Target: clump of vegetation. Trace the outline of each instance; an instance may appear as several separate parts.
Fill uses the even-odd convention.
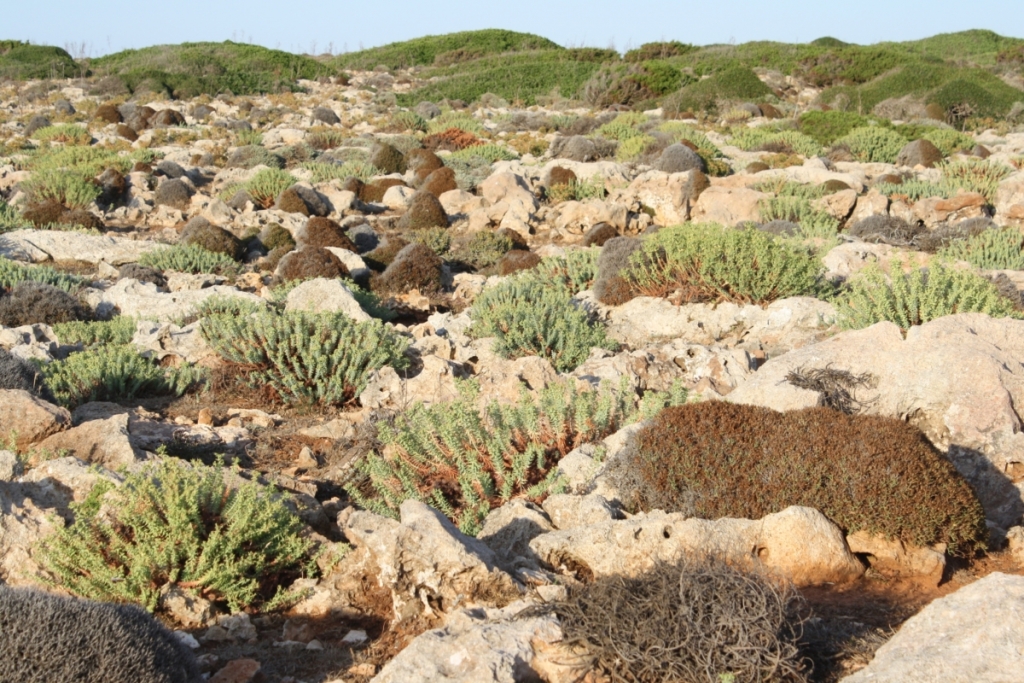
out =
[[[762,200],[759,206],[760,217],[763,222],[776,221],[780,220],[793,222],[800,226],[800,238],[818,238],[833,241],[839,230],[839,221],[826,212],[813,208],[808,198],[799,196],[787,196],[783,195]]]
[[[32,172],[30,178],[21,185],[33,204],[40,204],[51,200],[69,209],[85,209],[100,196],[101,189],[77,171],[51,168],[47,168]]]
[[[38,282],[51,285],[67,292],[74,292],[81,288],[84,282],[82,278],[56,270],[47,266],[32,266],[19,263],[0,256],[0,288],[9,289],[24,281]]]
[[[185,586],[236,611],[251,607],[269,611],[295,597],[282,588],[300,575],[315,573],[315,551],[302,523],[272,488],[242,478],[238,472],[228,472],[218,463],[210,467],[168,457],[129,474],[118,488],[104,481],[95,485],[86,498],[75,506],[75,522],[41,542],[42,564],[53,577],[53,584],[88,599],[139,604],[151,612],[156,608],[162,587],[175,584]]]
[[[589,179],[573,179],[566,183],[554,185],[548,188],[546,193],[549,201],[555,204],[565,201],[585,201],[592,198],[603,199],[607,192],[603,179],[599,176]]]
[[[558,460],[580,444],[599,440],[637,420],[646,419],[665,406],[686,402],[686,391],[677,385],[668,393],[648,392],[641,404],[625,383],[616,388],[581,391],[573,380],[560,380],[539,391],[535,399],[525,392],[515,404],[493,401],[482,411],[477,405],[478,387],[471,382],[461,382],[458,400],[429,406],[418,403],[396,417],[394,424],[380,423],[379,438],[390,449],[386,455],[369,454],[358,466],[369,482],[363,490],[350,489],[350,494],[365,508],[395,518],[402,502],[412,498],[432,505],[452,519],[465,534],[476,535],[489,511],[520,495],[537,501],[562,489],[555,466]]]
[[[194,274],[201,273],[218,273],[227,274],[235,272],[238,266],[234,259],[227,255],[222,253],[210,251],[197,244],[179,244],[147,252],[140,257],[139,265],[161,271],[175,271]]]
[[[483,159],[490,163],[503,160],[508,161],[518,159],[518,154],[513,150],[504,146],[493,144],[482,144],[470,146],[458,151],[454,152],[445,159],[446,165],[448,160],[467,160],[474,157]]]
[[[381,175],[380,169],[367,162],[353,160],[340,164],[317,161],[304,162],[301,167],[311,172],[310,181],[315,184],[325,182],[333,179],[344,180],[355,178],[367,183],[373,176]]]
[[[201,333],[215,351],[245,374],[245,381],[255,389],[271,389],[282,401],[328,405],[349,403],[361,393],[371,372],[387,365],[402,370],[409,364],[403,353],[408,343],[377,320],[357,323],[343,313],[278,312],[270,310],[256,310],[253,305],[234,299],[212,299],[204,303],[199,312]]]
[[[813,139],[821,146],[828,146],[856,129],[868,126],[871,120],[854,112],[831,110],[833,111],[810,111],[800,116],[798,123],[800,131]]]
[[[419,65],[431,65],[438,61],[452,63],[453,53],[458,52],[477,58],[498,53],[536,50],[561,49],[558,45],[541,36],[498,29],[487,29],[428,36],[340,55],[333,62],[337,68],[371,70],[381,64],[390,69],[399,69]]]
[[[923,139],[927,140],[933,144],[942,152],[943,156],[949,156],[959,151],[972,149],[975,144],[974,139],[967,135],[959,131],[949,128],[933,128],[920,136]]]
[[[991,163],[987,160],[967,157],[952,159],[947,159],[938,166],[942,173],[942,185],[946,187],[949,192],[954,193],[958,190],[981,193],[989,202],[994,201],[999,184],[1003,179],[1012,173],[1012,169],[1003,165]]]
[[[1024,235],[1014,227],[1000,229],[987,229],[964,240],[954,240],[950,245],[939,252],[942,257],[954,261],[966,261],[976,267],[985,270],[1024,270]]]
[[[723,683],[737,681],[771,681],[798,683],[808,680],[808,671],[799,647],[804,611],[798,592],[763,572],[713,556],[685,556],[672,564],[661,563],[637,577],[609,576],[572,589],[567,597],[545,608],[557,614],[566,645],[586,659],[594,659],[596,668],[612,680],[645,683],[668,681]]]
[[[42,375],[34,364],[10,353],[6,348],[0,347],[0,390],[23,390],[37,395],[48,394],[44,384],[44,379]]]
[[[772,96],[772,92],[757,76],[750,68],[734,64],[717,71],[707,78],[688,85],[666,99],[664,105],[667,112],[683,112],[716,111],[721,101],[750,101],[763,99]]]
[[[259,171],[241,187],[251,196],[254,204],[265,209],[272,207],[280,194],[297,182],[296,178],[286,171],[273,168],[266,168]]]
[[[900,264],[895,264],[889,276],[876,266],[866,267],[850,284],[849,289],[838,295],[836,301],[841,326],[848,329],[860,329],[884,320],[892,322],[904,330],[940,317],[957,313],[980,312],[993,317],[1021,317],[1021,312],[1016,310],[1013,303],[1001,295],[995,285],[973,272],[934,263],[927,269],[915,269],[903,274]]]
[[[765,304],[780,298],[811,294],[819,290],[820,262],[805,250],[776,240],[766,233],[753,229],[728,229],[716,224],[686,224],[659,231],[645,240],[642,248],[631,257],[631,263],[624,276],[635,291],[648,296],[675,296],[685,303],[724,301]]]
[[[780,413],[767,408],[716,401],[709,401],[665,409],[638,433],[625,466],[635,467],[640,484],[636,492],[641,508],[677,511],[708,519],[735,517],[757,519],[796,504],[818,508],[848,533],[866,531],[920,546],[947,542],[950,553],[967,555],[984,546],[987,535],[984,511],[967,482],[917,428],[894,418],[866,415],[848,415],[823,407]]]
[[[0,325],[8,327],[16,327],[41,323],[49,325],[76,320],[88,319],[92,312],[76,298],[64,290],[49,284],[31,281],[19,282],[7,295],[0,294]]]
[[[549,359],[559,372],[569,372],[581,364],[594,347],[612,349],[617,348],[617,344],[606,336],[603,326],[593,322],[587,312],[573,303],[571,292],[559,283],[546,283],[530,275],[510,278],[484,291],[475,300],[471,314],[474,321],[469,333],[476,337],[495,337],[495,351],[505,358],[517,358],[530,355],[538,355]]]
[[[45,143],[56,142],[62,143],[68,145],[87,145],[91,143],[92,137],[88,130],[84,127],[76,124],[59,124],[41,128],[35,131],[32,135],[33,138]]]
[[[875,183],[875,188],[882,194],[890,197],[899,196],[905,197],[912,202],[931,197],[949,198],[955,194],[955,190],[943,183],[935,183],[928,181],[916,179],[912,180],[906,180],[899,184],[884,182]]]
[[[129,316],[117,316],[109,320],[85,321],[72,321],[57,323],[52,326],[55,334],[63,345],[81,345],[85,347],[112,345],[125,345],[131,342],[136,330],[136,322],[134,318]]]
[[[23,81],[34,79],[62,79],[80,76],[83,70],[66,50],[55,46],[35,45],[20,41],[4,41],[3,49],[0,49],[0,78]]]
[[[204,377],[204,370],[190,366],[175,368],[162,368],[150,359],[144,357],[132,346],[112,346],[99,346],[69,355],[66,359],[54,361],[43,368],[45,382],[60,404],[70,409],[91,401],[118,401],[141,397],[168,395],[179,396]]]
[[[872,162],[895,163],[900,152],[908,141],[898,133],[889,128],[878,126],[868,126],[855,129],[846,135],[836,140],[836,144],[847,147],[855,159],[862,162]]]
[[[819,155],[822,150],[821,145],[808,136],[797,131],[789,130],[774,131],[765,127],[759,128],[744,128],[734,134],[732,140],[733,144],[744,150],[751,151],[764,151],[784,153],[796,153],[808,157]]]
[[[534,276],[541,281],[559,283],[567,288],[574,295],[591,288],[597,275],[597,264],[601,249],[592,248],[569,250],[564,256],[544,258],[535,270]]]

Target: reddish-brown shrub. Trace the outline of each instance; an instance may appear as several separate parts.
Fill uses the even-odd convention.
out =
[[[542,258],[535,253],[529,251],[519,250],[512,250],[507,253],[498,261],[497,266],[498,274],[502,276],[509,275],[521,271],[533,268],[540,264]]]
[[[381,179],[362,185],[358,195],[360,200],[367,202],[379,203],[388,189],[393,186],[405,186],[404,181],[396,178],[381,178]]]
[[[431,194],[436,197],[440,197],[443,193],[453,190],[458,189],[455,173],[453,169],[446,167],[442,167],[431,172],[425,179],[420,189]]]
[[[354,253],[358,253],[357,247],[347,235],[342,227],[333,220],[322,217],[311,217],[303,227],[296,231],[296,243],[301,247],[333,247],[345,249]]]
[[[324,248],[316,247],[307,247],[298,250],[289,252],[282,257],[277,265],[275,272],[275,281],[279,283],[317,278],[324,278],[333,279],[350,276],[346,266],[335,256]]]
[[[893,417],[849,415],[822,407],[781,413],[767,408],[712,401],[667,408],[639,432],[629,456],[639,481],[634,502],[641,507],[683,511],[704,518],[739,517],[757,519],[795,504],[819,509],[847,532],[866,531],[917,545],[947,543],[952,554],[966,554],[984,545],[987,534],[983,509],[969,486],[952,465],[916,428]]]
[[[438,133],[426,136],[422,141],[424,148],[433,151],[441,150],[452,151],[458,151],[473,146],[483,144],[483,142],[472,133],[456,128],[450,128]]]
[[[418,242],[414,242],[402,248],[395,256],[392,262],[381,275],[372,277],[371,285],[376,292],[401,294],[416,288],[422,294],[439,292],[442,284],[442,260],[430,247]]]

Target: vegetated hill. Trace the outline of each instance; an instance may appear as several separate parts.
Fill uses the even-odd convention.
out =
[[[447,65],[498,53],[562,49],[559,45],[541,36],[498,29],[486,29],[437,35],[432,35],[341,55],[333,60],[332,64],[339,68],[370,70],[382,64],[390,69],[402,68],[419,65]]]
[[[93,74],[99,76],[116,76],[133,92],[142,86],[150,90],[165,90],[177,97],[191,97],[203,93],[214,94],[229,91],[235,94],[252,94],[294,89],[297,80],[337,75],[338,69],[309,57],[253,45],[226,41],[222,43],[205,42],[158,46],[127,50],[91,60],[89,66]]]
[[[990,30],[974,29],[960,32],[941,34],[915,41],[878,43],[877,47],[904,51],[908,53],[942,60],[957,61],[963,60],[976,65],[991,65],[995,63],[998,53],[1024,45],[1024,39],[1002,36]]]
[[[53,46],[33,45],[26,42],[11,40],[1,40],[0,45],[0,79],[23,80],[49,78],[61,78],[78,76],[82,70],[66,50]]]
[[[458,99],[469,102],[477,99],[485,93],[492,93],[511,101],[517,101],[529,105],[536,104],[538,96],[556,93],[564,97],[575,97],[588,80],[605,62],[618,60],[618,54],[610,50],[580,49],[556,49],[493,55],[451,66],[429,69],[421,75],[437,80],[408,94],[399,97],[399,103],[408,106],[424,100]]]

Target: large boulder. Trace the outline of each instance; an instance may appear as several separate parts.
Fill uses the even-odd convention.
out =
[[[134,240],[68,231],[38,230],[17,230],[0,235],[0,256],[10,259],[38,263],[46,261],[78,261],[93,264],[105,263],[116,266],[131,262],[137,262],[142,255],[155,249],[166,248],[152,241]]]
[[[71,426],[71,416],[67,410],[47,402],[25,390],[19,389],[0,390],[0,437],[6,438],[14,433],[16,449],[24,449]]]
[[[707,173],[707,168],[703,159],[692,149],[680,143],[675,143],[665,148],[654,164],[655,170],[671,173],[687,172],[696,169]]]
[[[99,465],[112,470],[127,466],[146,459],[145,453],[133,445],[129,436],[129,415],[121,414],[102,420],[92,420],[49,437],[39,444],[40,448],[56,452],[64,452],[85,462]]]
[[[230,297],[238,297],[264,306],[266,302],[258,296],[240,291],[230,286],[218,285],[195,290],[184,290],[170,293],[160,292],[155,284],[142,282],[126,277],[105,290],[87,288],[82,295],[85,300],[102,317],[118,312],[122,315],[135,316],[158,322],[169,322],[182,317],[193,311],[195,307],[203,301],[213,296]]]
[[[878,649],[872,662],[865,668],[843,679],[842,683],[931,683],[938,680],[947,683],[1007,683],[1020,680],[1024,638],[1021,617],[1024,612],[1024,577],[993,573],[947,596],[937,599],[907,621],[891,640]]]
[[[760,202],[769,195],[751,189],[716,186],[712,186],[702,192],[693,207],[693,219],[708,222],[713,222],[728,226],[733,226],[739,223],[751,221],[756,222],[760,220]]]
[[[1016,523],[1024,512],[1024,433],[1020,433],[1021,415],[1018,408],[1024,404],[1024,320],[993,319],[984,314],[971,313],[943,317],[907,330],[906,339],[896,325],[885,321],[861,330],[846,331],[826,340],[771,359],[727,397],[732,401],[787,411],[817,405],[820,394],[793,386],[786,381],[787,374],[795,369],[832,367],[856,374],[869,373],[875,386],[858,391],[857,399],[863,403],[865,412],[907,419],[915,423],[936,446],[944,451],[977,493],[989,520],[1004,528]]]
[[[289,292],[286,300],[285,311],[330,312],[341,312],[358,322],[370,320],[370,316],[362,309],[350,290],[341,281],[322,278],[317,278],[302,283]]]
[[[801,585],[849,582],[862,576],[865,568],[850,550],[840,529],[816,509],[794,506],[757,520],[724,518],[716,520],[688,518],[682,513],[665,513],[658,510],[626,520],[610,521],[543,534],[531,541],[530,546],[540,560],[549,566],[574,568],[594,577],[615,576],[637,576],[649,570],[658,562],[671,562],[688,553],[715,553],[737,562],[755,561]]]
[[[926,168],[932,168],[943,159],[942,152],[931,142],[925,139],[920,139],[911,142],[904,146],[899,153],[896,162],[898,166],[906,166],[911,167],[922,166]]]

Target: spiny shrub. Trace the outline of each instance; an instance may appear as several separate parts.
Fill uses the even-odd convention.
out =
[[[136,331],[136,322],[134,318],[129,316],[116,316],[110,320],[104,321],[72,321],[53,324],[54,333],[63,345],[73,345],[80,344],[86,347],[101,345],[124,345],[130,343]]]
[[[403,110],[397,112],[393,115],[385,128],[386,130],[396,132],[403,132],[407,130],[426,132],[428,127],[425,119],[415,112],[407,110]]]
[[[23,390],[35,394],[45,393],[44,381],[42,375],[32,363],[10,353],[6,348],[0,347],[0,390]]]
[[[957,243],[972,239],[996,227],[993,221],[985,215],[952,223],[948,222],[940,224],[932,230],[922,229],[912,242],[915,249],[929,253],[937,253]],[[1022,237],[1018,233],[1018,238]]]
[[[277,168],[266,168],[259,171],[242,186],[257,206],[267,209],[273,206],[278,196],[285,190],[296,183],[296,178],[289,173]]]
[[[221,253],[209,251],[198,244],[180,244],[147,252],[140,257],[139,261],[140,265],[162,271],[175,271],[194,274],[203,273],[221,273],[226,274],[235,272],[237,268],[236,262],[228,255]]]
[[[15,230],[25,227],[28,222],[15,207],[11,206],[0,197],[0,234],[8,231]]]
[[[75,523],[41,541],[42,565],[54,576],[54,584],[86,598],[138,604],[150,611],[155,610],[161,588],[172,583],[192,587],[197,593],[227,604],[232,611],[254,606],[270,609],[287,597],[281,586],[316,566],[312,561],[312,543],[304,533],[304,525],[271,488],[243,479],[236,471],[229,476],[219,462],[212,467],[168,457],[129,474],[118,488],[108,483],[98,483],[75,509]]]
[[[556,204],[565,201],[585,201],[592,198],[603,199],[607,192],[603,178],[598,177],[588,179],[573,179],[566,183],[551,186],[547,190],[547,197],[549,201]]]
[[[370,373],[386,365],[402,370],[409,364],[403,353],[408,343],[377,320],[358,322],[341,313],[278,312],[267,310],[255,310],[251,305],[237,300],[213,298],[204,303],[199,312],[201,333],[214,350],[226,360],[239,366],[248,373],[247,380],[252,387],[270,387],[285,401],[312,404],[345,404],[356,398],[363,390]]]
[[[686,224],[662,230],[646,239],[642,248],[631,257],[632,262],[624,276],[636,291],[648,296],[662,296],[675,292],[687,303],[722,301],[763,304],[785,297],[812,294],[817,292],[821,263],[805,250],[777,241],[767,234],[755,229],[728,229],[716,224]]]
[[[91,318],[91,311],[76,298],[65,291],[51,285],[37,282],[26,281],[18,284],[6,295],[0,295],[0,325],[8,327],[16,327],[38,323],[51,324]]]
[[[594,667],[611,680],[633,683],[661,683],[665,681],[686,681],[692,683],[730,683],[736,681],[764,681],[800,683],[809,679],[799,645],[804,609],[798,593],[792,587],[756,569],[743,568],[715,556],[686,556],[674,564],[659,563],[638,577],[610,576],[573,588],[567,597],[545,608],[557,614],[567,646],[596,663]]]
[[[934,263],[927,269],[915,269],[908,273],[902,273],[901,264],[892,266],[893,274],[888,276],[877,266],[866,267],[850,284],[849,289],[838,295],[836,302],[841,326],[848,329],[860,329],[884,320],[892,322],[904,330],[946,315],[971,312],[981,312],[993,317],[1022,317],[1011,301],[1001,296],[995,285],[973,272]]]
[[[94,177],[111,167],[121,173],[127,173],[136,162],[151,163],[158,157],[152,150],[139,150],[123,153],[107,148],[95,147],[70,146],[41,150],[29,157],[24,163],[24,168],[33,172],[61,170],[76,172],[83,180]]]
[[[480,158],[492,163],[503,160],[506,161],[514,160],[519,158],[518,154],[510,148],[494,144],[482,144],[480,145],[474,145],[458,151],[453,152],[445,160],[447,166],[448,159],[461,160],[467,160],[473,158]]]
[[[380,174],[380,170],[368,162],[358,161],[351,161],[340,164],[313,161],[303,163],[301,167],[311,172],[310,181],[315,184],[328,181],[333,179],[344,180],[355,178],[365,182]]]
[[[858,238],[864,242],[881,243],[903,247],[914,245],[926,230],[923,226],[909,223],[903,219],[895,216],[876,214],[865,218],[849,226],[846,231],[847,235]]]
[[[760,192],[773,194],[779,197],[797,197],[809,200],[816,199],[824,196],[828,193],[824,185],[811,185],[798,183],[790,180],[784,175],[779,175],[756,183],[752,188]]]
[[[763,199],[759,205],[759,212],[762,221],[767,222],[779,220],[790,221],[800,225],[800,237],[813,238],[834,239],[838,233],[839,221],[825,211],[814,209],[807,198],[796,196],[780,196]]]
[[[128,345],[116,346],[96,346],[70,355],[66,359],[54,361],[42,368],[46,383],[60,404],[70,409],[91,401],[117,401],[143,397],[166,395],[179,396],[204,377],[203,369],[186,366],[175,368],[162,368],[150,359],[143,357],[136,348]]]
[[[912,179],[899,184],[880,182],[875,184],[875,189],[882,194],[890,197],[899,196],[904,196],[913,202],[926,198],[932,197],[949,198],[955,195],[956,191],[943,183],[935,183],[924,180]]]
[[[836,140],[836,144],[847,146],[856,160],[863,162],[872,162],[895,163],[900,152],[907,143],[905,138],[891,129],[879,126],[867,126],[856,129]]]
[[[638,128],[649,120],[644,114],[637,112],[626,112],[619,115],[613,120],[599,127],[596,132],[600,135],[612,139],[622,141],[635,137],[644,136],[644,132]]]
[[[917,545],[947,543],[952,554],[968,554],[984,546],[987,535],[984,511],[968,484],[917,428],[892,417],[849,415],[823,407],[781,413],[764,407],[709,401],[665,409],[637,434],[630,456],[642,482],[638,497],[642,508],[681,512],[708,519],[731,517],[756,519],[794,505],[818,508],[846,532],[866,531]]]
[[[0,680],[24,683],[100,683],[111,681],[132,681],[136,683],[198,683],[202,678],[194,656],[181,640],[144,611],[134,606],[94,602],[50,594],[34,590],[0,587],[0,629],[5,635],[0,641]]]
[[[591,288],[597,275],[597,266],[598,258],[601,251],[598,247],[567,251],[564,256],[544,258],[534,271],[534,277],[542,281],[562,283],[574,295]]]
[[[70,145],[88,145],[92,141],[92,137],[88,130],[82,126],[74,124],[60,124],[49,126],[39,129],[32,134],[32,137],[42,142],[58,142]]]
[[[993,202],[1000,182],[1012,172],[1011,168],[982,159],[964,157],[953,159],[947,159],[937,166],[942,172],[942,184],[951,191],[962,190],[981,193],[989,202]]]
[[[665,406],[686,402],[686,392],[678,384],[668,393],[649,392],[640,405],[625,381],[616,388],[583,391],[571,380],[560,380],[539,391],[535,399],[524,391],[517,403],[492,401],[483,411],[477,405],[479,387],[470,381],[459,384],[459,396],[456,401],[428,406],[419,403],[397,416],[394,424],[380,423],[379,438],[390,450],[385,456],[371,453],[357,466],[369,481],[369,491],[350,490],[350,494],[367,509],[396,518],[401,503],[411,498],[425,502],[442,511],[467,534],[477,533],[489,511],[520,495],[536,500],[561,489],[554,466],[561,457],[583,443],[596,441],[639,419],[646,419]]]
[[[41,203],[52,200],[68,208],[75,208],[82,209],[87,207],[101,194],[101,188],[75,171],[58,169],[44,169],[46,170],[33,171],[29,179],[22,184],[22,188],[26,193],[32,203]]]
[[[79,277],[61,272],[46,266],[34,266],[24,265],[0,256],[0,288],[11,288],[21,282],[30,281],[48,284],[68,292],[74,292],[82,286],[83,280]]]
[[[510,237],[497,231],[483,230],[474,234],[470,240],[459,245],[453,250],[451,258],[479,270],[486,268],[496,263],[508,252],[515,247]]]
[[[960,260],[969,262],[975,267],[986,270],[1024,270],[1024,237],[1019,230],[1011,227],[997,230],[993,229],[984,230],[980,233],[965,240],[957,240],[939,252],[941,256],[954,261]]]
[[[570,372],[586,359],[592,348],[616,349],[618,345],[606,336],[603,326],[592,321],[588,313],[573,303],[571,292],[559,283],[545,283],[527,275],[510,278],[482,292],[475,301],[471,313],[473,319],[470,334],[476,337],[495,337],[495,352],[506,358],[517,358],[530,355],[538,355],[548,359],[559,372]]]
[[[783,152],[790,151],[810,157],[819,155],[822,150],[821,146],[811,138],[799,132],[790,130],[777,131],[766,128],[742,128],[732,139],[733,144],[744,150],[751,151],[772,151]]]
[[[635,161],[643,155],[650,145],[656,142],[654,137],[647,135],[626,139],[617,146],[615,156],[618,161]]]

